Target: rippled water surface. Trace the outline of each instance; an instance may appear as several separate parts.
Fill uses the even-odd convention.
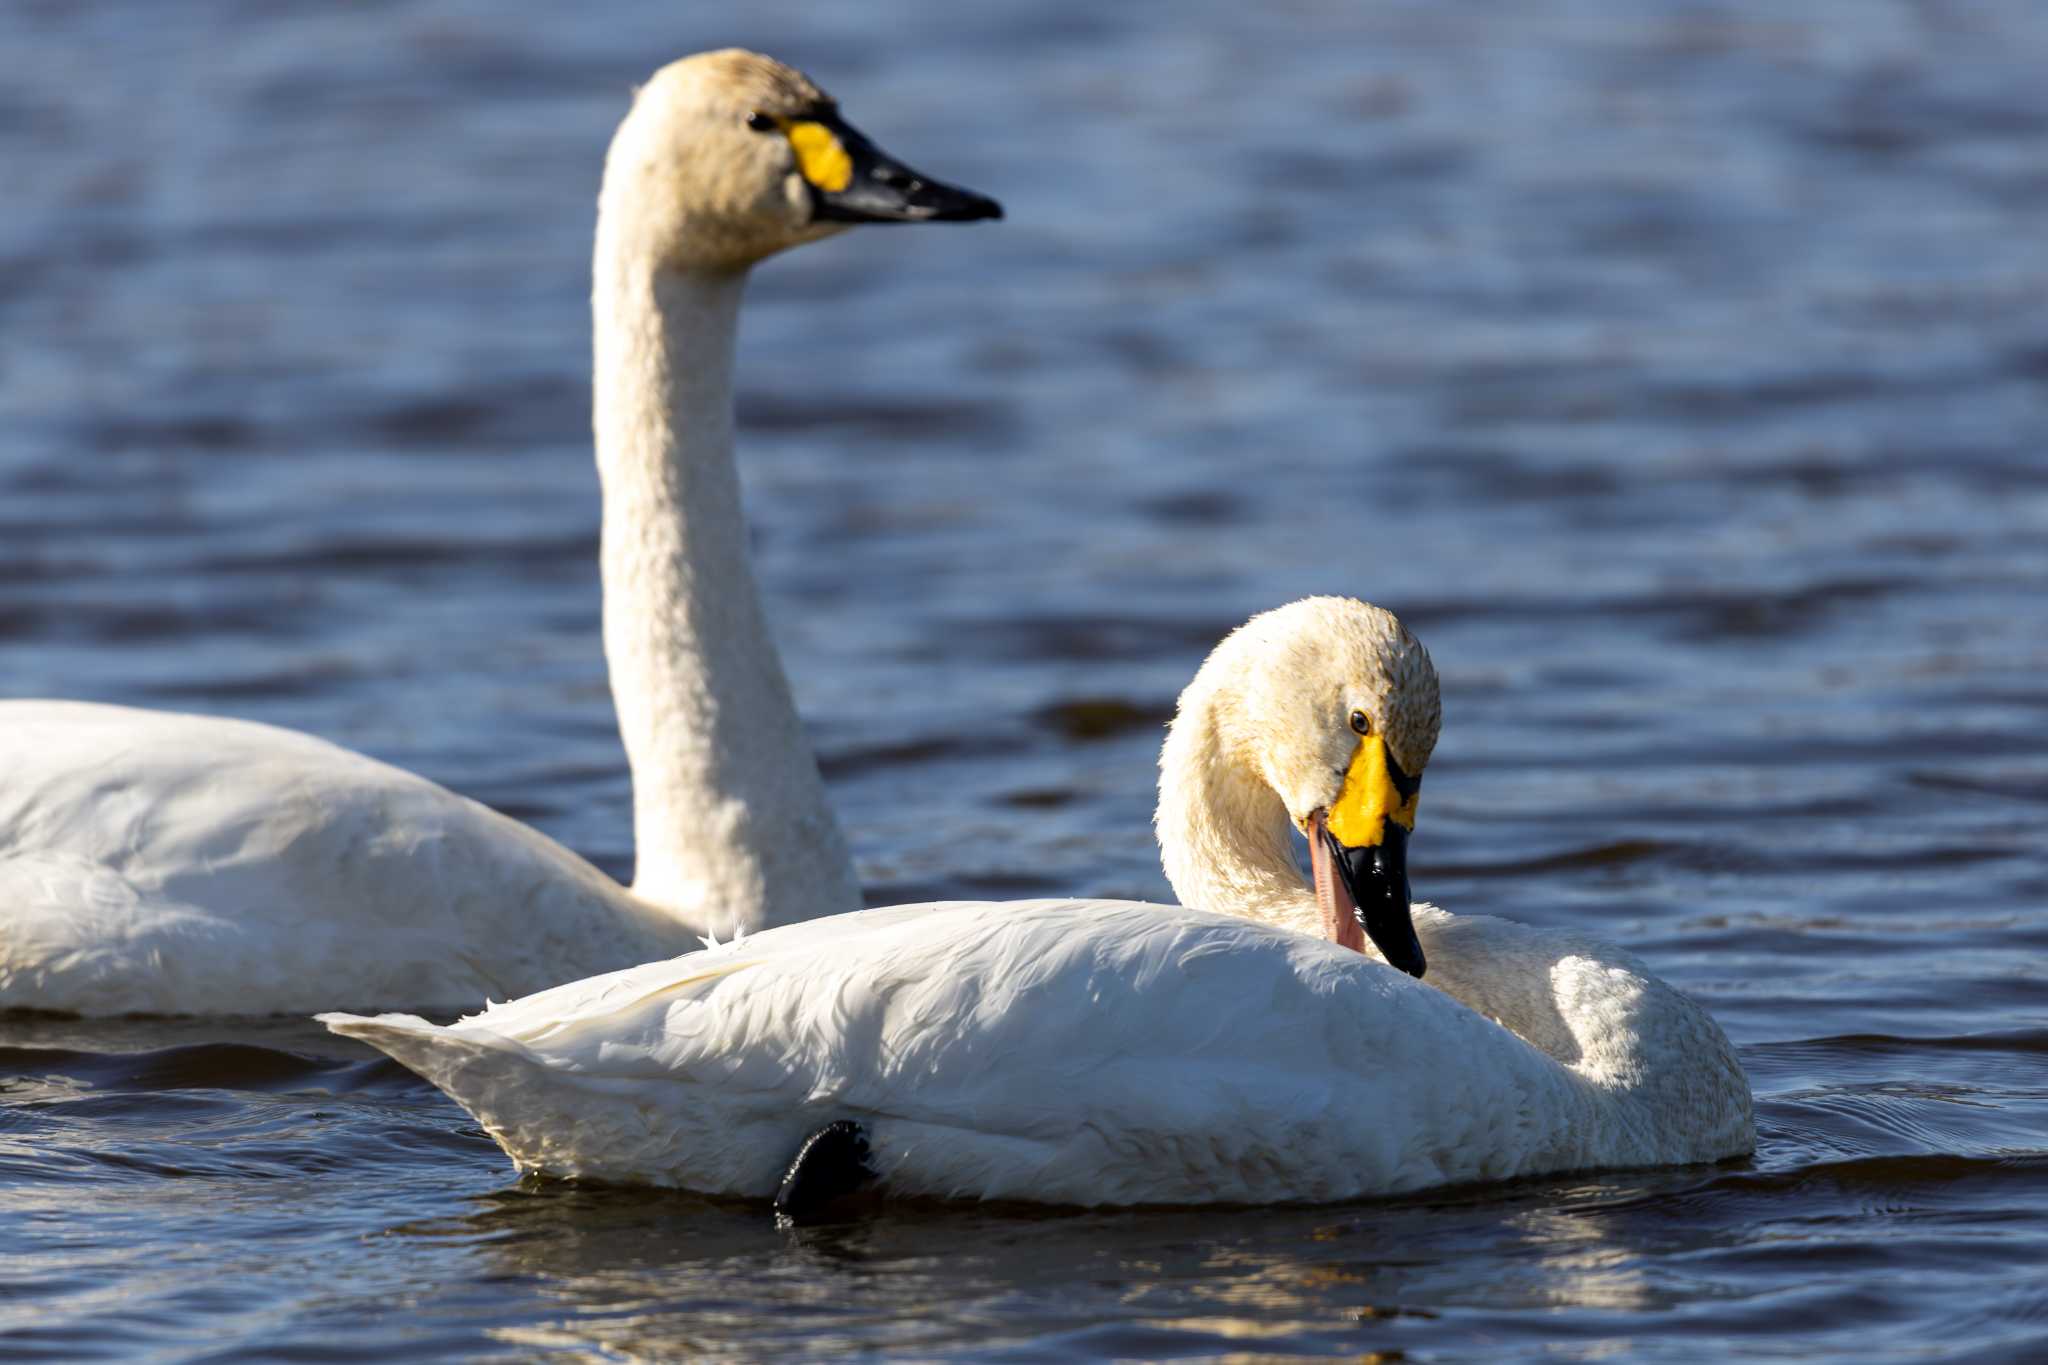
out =
[[[601,151],[633,80],[684,50],[744,41],[810,66],[884,146],[1007,201],[999,227],[868,231],[775,261],[757,277],[743,339],[742,459],[769,608],[871,897],[1166,893],[1147,832],[1158,725],[1210,642],[1249,612],[1315,591],[1355,592],[1399,610],[1443,669],[1446,724],[1413,854],[1417,891],[1449,907],[1601,932],[1707,1002],[1740,1046],[1760,1102],[1755,1160],[1316,1210],[1072,1214],[926,1209],[797,1236],[748,1206],[515,1182],[499,1151],[435,1090],[302,1024],[0,1019],[0,1353],[13,1357],[643,1357],[846,1351],[922,1356],[1919,1357],[2038,1359],[2048,1352],[2048,871],[2040,854],[2048,797],[2048,9],[2032,0],[1226,4],[939,3],[565,6],[480,0],[294,7],[14,0],[0,18],[0,690],[236,714],[308,729],[419,771],[537,824],[617,874],[630,867],[629,792],[601,664],[587,398],[587,248]]]

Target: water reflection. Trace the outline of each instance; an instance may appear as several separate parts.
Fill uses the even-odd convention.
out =
[[[820,1350],[886,1340],[892,1349],[928,1349],[986,1339],[1006,1321],[1026,1317],[1044,1334],[1065,1317],[1095,1333],[1113,1323],[1123,1344],[1197,1338],[1210,1350],[1257,1342],[1268,1348],[1320,1339],[1385,1338],[1455,1325],[1461,1306],[1529,1310],[1564,1307],[1622,1313],[1651,1311],[1669,1298],[1653,1288],[1645,1254],[1660,1249],[1656,1230],[1608,1212],[1713,1179],[1699,1170],[1643,1180],[1519,1187],[1505,1196],[1478,1191],[1339,1209],[1071,1212],[934,1207],[896,1209],[867,1222],[796,1231],[776,1230],[762,1207],[676,1194],[532,1183],[481,1198],[467,1215],[399,1225],[393,1235],[466,1244],[476,1277],[528,1286],[520,1320],[493,1326],[493,1337],[508,1344],[663,1355],[761,1346],[763,1306],[772,1302],[777,1331]]]

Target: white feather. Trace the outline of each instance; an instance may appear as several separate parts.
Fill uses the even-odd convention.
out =
[[[1714,1160],[1752,1147],[1751,1092],[1730,1046],[1709,1016],[1624,953],[1583,937],[1415,907],[1415,931],[1430,965],[1425,985],[1368,956],[1310,936],[1319,912],[1291,861],[1287,829],[1335,800],[1360,741],[1344,717],[1369,706],[1375,733],[1418,774],[1435,740],[1438,684],[1426,654],[1387,612],[1345,599],[1309,599],[1264,615],[1220,645],[1187,689],[1162,757],[1158,832],[1173,879],[1234,916],[1178,907],[1084,900],[903,906],[820,919],[540,993],[444,1028],[407,1016],[321,1016],[334,1031],[375,1045],[435,1083],[472,1113],[525,1171],[764,1196],[808,1133],[841,1118],[861,1122],[890,1192],[1087,1204],[1318,1201],[1565,1170]]]
[[[1467,952],[1558,1002],[1568,1001],[1563,1061],[1429,986],[1352,951],[1265,924],[1177,907],[1097,900],[895,906],[757,933],[741,952],[702,952],[556,988],[444,1028],[407,1016],[322,1016],[336,1032],[374,1044],[448,1092],[528,1171],[758,1197],[770,1194],[804,1136],[838,1118],[864,1124],[877,1171],[892,1194],[1086,1204],[1321,1201],[1573,1169],[1714,1160],[1751,1146],[1747,1083],[1712,1021],[1621,953],[1504,923],[1418,910],[1418,928],[1431,955]]]

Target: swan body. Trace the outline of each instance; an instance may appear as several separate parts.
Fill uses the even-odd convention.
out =
[[[457,1098],[525,1170],[758,1198],[772,1194],[803,1137],[828,1119],[853,1118],[865,1127],[875,1170],[891,1194],[1097,1204],[1320,1202],[1563,1170],[1713,1160],[1748,1148],[1747,1107],[1724,1103],[1741,1077],[1712,1023],[1622,953],[1493,920],[1419,910],[1417,929],[1433,961],[1467,950],[1573,1004],[1551,1042],[1572,1064],[1429,986],[1346,947],[1246,919],[1157,904],[1075,900],[888,907],[771,930],[718,948],[553,989],[443,1029],[407,1017],[331,1020],[336,1031],[373,1044]],[[1711,1055],[1720,1091],[1666,1083],[1691,1049]],[[1640,1070],[1616,1063],[1626,1056],[1659,1063]]]
[[[416,776],[310,736],[248,722],[80,703],[0,704],[0,832],[0,999],[55,1011],[181,1013],[203,1004],[218,1012],[285,1013],[307,1000],[474,1001],[582,968],[597,971],[679,948],[671,917],[538,832]]]
[[[1355,827],[1358,774],[1385,765],[1419,775],[1436,737],[1436,681],[1425,653],[1387,612],[1339,599],[1314,599],[1258,617],[1222,644],[1185,693],[1162,757],[1159,835],[1177,892],[1209,897],[1213,909],[1083,900],[910,905],[817,919],[543,992],[441,1028],[411,1016],[322,1016],[332,1030],[378,1047],[452,1095],[526,1171],[765,1197],[807,1134],[844,1119],[861,1125],[873,1171],[890,1194],[1092,1204],[1324,1201],[1568,1170],[1717,1160],[1752,1149],[1751,1092],[1727,1040],[1709,1016],[1627,954],[1584,937],[1410,905],[1420,980],[1383,960],[1407,954],[1407,940],[1384,930],[1354,944],[1295,872],[1287,828]]]
[[[759,259],[861,222],[998,217],[994,202],[910,173],[844,124],[830,100],[802,74],[756,54],[727,50],[673,62],[641,89],[607,156],[594,257],[594,427],[603,494],[604,643],[633,782],[638,869],[630,891],[540,834],[424,780],[307,736],[243,722],[56,701],[0,702],[0,1006],[93,1014],[309,1012],[342,1006],[453,1011],[693,947],[698,938],[851,910],[861,903],[847,847],[830,807],[770,638],[749,559],[732,448],[732,361],[746,272]]]

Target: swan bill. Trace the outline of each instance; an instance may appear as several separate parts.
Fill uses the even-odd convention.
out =
[[[925,176],[885,153],[831,110],[806,118],[785,121],[784,131],[797,155],[800,171],[811,188],[815,220],[850,222],[920,222],[1001,219],[1002,206],[987,196]]]
[[[1412,832],[1419,795],[1420,775],[1410,776],[1388,749],[1382,735],[1372,734],[1360,739],[1339,797],[1328,810],[1328,829],[1347,847],[1364,847],[1380,845],[1389,822]]]
[[[1323,909],[1326,930],[1336,942],[1362,950],[1356,930],[1349,930],[1344,920],[1348,913],[1391,965],[1420,978],[1427,963],[1412,926],[1406,853],[1419,799],[1420,774],[1407,774],[1379,733],[1360,738],[1338,797],[1326,811],[1317,811],[1309,829],[1318,903]]]
[[[1323,909],[1326,931],[1336,943],[1363,952],[1363,939],[1369,939],[1389,964],[1419,979],[1425,975],[1427,961],[1413,927],[1406,857],[1409,829],[1392,820],[1385,821],[1379,844],[1349,846],[1331,830],[1326,812],[1317,811],[1310,825],[1311,861],[1317,901]]]

